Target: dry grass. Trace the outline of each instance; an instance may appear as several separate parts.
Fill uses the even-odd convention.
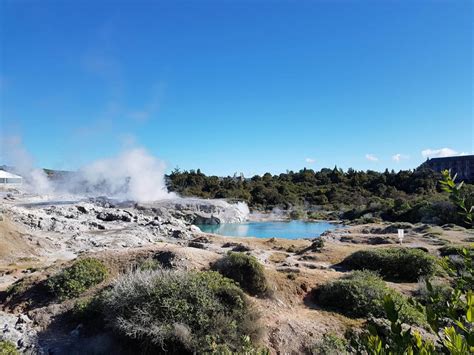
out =
[[[289,255],[285,253],[279,252],[274,252],[276,253],[272,253],[269,257],[268,260],[274,263],[279,263],[283,262],[287,259]]]

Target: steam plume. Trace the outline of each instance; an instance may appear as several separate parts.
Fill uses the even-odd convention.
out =
[[[14,172],[20,175],[24,178],[24,187],[27,191],[42,194],[47,194],[51,193],[53,189],[43,169],[37,169],[34,165],[34,160],[23,145],[20,136],[12,136],[10,137],[2,137],[2,142],[1,147],[5,155],[4,159],[6,160],[7,164],[12,165]]]
[[[175,197],[175,195],[167,191],[164,178],[165,172],[165,165],[142,148],[136,148],[124,152],[114,158],[99,160],[91,164],[80,169],[78,175],[80,186],[76,186],[74,187],[79,190],[81,185],[87,189],[84,193],[95,195],[104,195],[124,200],[145,201],[153,201]]]
[[[79,169],[78,172],[63,174],[52,180],[48,179],[44,171],[34,166],[34,160],[23,145],[20,138],[15,136],[4,139],[1,148],[9,155],[5,157],[8,164],[13,166],[13,170],[24,178],[24,187],[26,191],[42,195],[53,195],[72,194],[81,197],[89,197],[104,196],[121,200],[130,200],[142,202],[166,199],[176,197],[175,193],[168,193],[165,182],[165,164],[151,155],[144,148],[135,148],[127,150],[115,157],[96,161]]]

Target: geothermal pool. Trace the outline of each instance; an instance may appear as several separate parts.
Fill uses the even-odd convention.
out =
[[[197,225],[204,233],[211,233],[225,236],[244,237],[270,238],[272,237],[288,239],[311,238],[320,236],[323,232],[341,227],[341,225],[325,222],[312,222],[295,220],[293,221],[276,221],[254,222],[234,223],[230,224],[210,225]]]

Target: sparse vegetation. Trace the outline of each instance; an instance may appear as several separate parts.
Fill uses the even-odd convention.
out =
[[[474,252],[465,249],[458,255],[462,259],[463,267],[459,268],[457,264],[453,264],[452,260],[448,258],[443,259],[442,265],[448,274],[453,277],[454,285],[448,297],[427,279],[425,280],[428,299],[425,304],[413,302],[417,308],[424,314],[431,329],[437,337],[435,341],[423,338],[418,331],[402,327],[401,309],[396,304],[393,298],[387,295],[384,300],[384,307],[390,322],[390,327],[388,333],[382,333],[374,328],[369,329],[369,333],[361,337],[363,346],[362,353],[367,352],[371,354],[431,354],[440,353],[458,355],[470,354],[474,353],[474,294],[472,288],[474,281],[474,269],[473,264]]]
[[[247,292],[252,295],[264,296],[268,294],[269,290],[268,283],[265,276],[264,268],[255,257],[242,253],[230,252],[225,257],[220,260],[214,265],[214,269],[223,275],[235,281]]]
[[[11,341],[5,340],[0,340],[0,355],[19,355],[19,353],[16,348],[16,347]]]
[[[157,270],[163,268],[162,264],[157,260],[152,258],[148,258],[144,260],[138,265],[138,269],[143,271],[146,270]]]
[[[465,248],[469,250],[474,249],[473,247],[468,246],[454,245],[448,244],[438,249],[441,256],[459,255],[462,251]]]
[[[450,299],[453,289],[450,285],[448,281],[444,280],[432,280],[427,283],[427,279],[423,278],[418,281],[418,288],[416,292],[416,301],[423,305],[429,305],[438,312],[445,308],[446,302]]]
[[[349,275],[330,282],[322,286],[315,290],[316,301],[322,306],[331,308],[351,317],[362,317],[366,318],[371,316],[378,317],[387,317],[383,305],[385,296],[389,295],[393,298],[400,310],[400,316],[405,322],[413,324],[424,324],[422,314],[409,304],[407,299],[402,295],[393,290],[388,288],[383,280],[375,273],[368,271],[355,271]]]
[[[430,339],[425,339],[415,330],[402,328],[401,310],[391,296],[387,295],[384,300],[384,307],[390,322],[389,332],[382,333],[374,328],[369,329],[370,333],[361,337],[363,348],[361,352],[367,352],[371,354],[430,354],[441,353],[459,355],[474,353],[474,295],[472,287],[474,283],[474,249],[463,248],[458,255],[451,255],[452,249],[445,250],[450,255],[443,258],[440,263],[447,274],[451,277],[452,289],[441,287],[428,278],[425,281],[425,289],[420,293],[426,295],[421,298],[421,302],[412,302],[423,314],[432,331],[437,337],[434,341]],[[456,185],[449,172],[445,170],[442,183],[445,189],[458,206],[466,222],[472,223],[473,212],[472,203],[468,206],[465,199],[460,196],[462,184]]]
[[[324,247],[325,243],[323,238],[320,237],[313,240],[311,245],[310,247],[311,251],[317,252],[321,252]]]
[[[8,296],[10,297],[14,297],[26,291],[28,287],[28,286],[24,279],[20,279],[8,287],[6,291]]]
[[[377,271],[383,277],[390,280],[416,282],[419,277],[432,275],[436,271],[437,265],[435,258],[422,250],[413,248],[397,248],[382,248],[363,250],[358,251],[348,256],[343,262],[343,266],[356,270],[368,270]]]
[[[295,220],[299,220],[307,218],[307,214],[306,213],[303,209],[299,208],[295,209],[293,209],[289,214],[290,218]]]
[[[103,295],[103,310],[108,324],[112,329],[151,353],[167,351],[174,353],[206,353],[215,352],[222,353],[255,351],[252,345],[257,341],[260,333],[257,315],[248,302],[244,293],[232,280],[225,278],[216,272],[185,272],[165,270],[147,271],[137,271],[123,276],[113,284],[112,288]]]
[[[346,340],[332,333],[328,333],[323,335],[322,339],[315,343],[308,349],[308,353],[312,355],[341,355],[348,354],[347,349],[348,344]]]
[[[89,288],[98,284],[106,279],[108,272],[104,264],[99,260],[92,258],[86,258],[77,261],[71,266],[63,270],[59,273],[49,278],[46,283],[47,286],[52,293],[61,299],[77,297]]]

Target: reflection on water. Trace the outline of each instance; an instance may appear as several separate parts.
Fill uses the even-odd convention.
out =
[[[217,234],[226,236],[245,237],[272,238],[271,237],[290,239],[318,237],[324,232],[328,230],[332,230],[341,226],[340,225],[323,222],[291,221],[268,221],[264,222],[251,222],[215,225],[197,225],[204,232]]]

